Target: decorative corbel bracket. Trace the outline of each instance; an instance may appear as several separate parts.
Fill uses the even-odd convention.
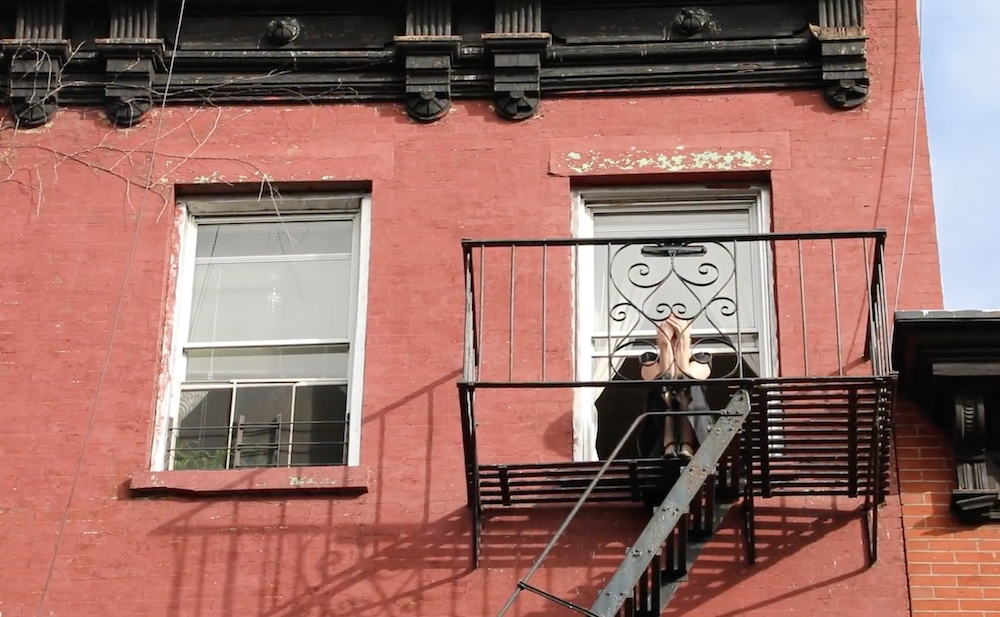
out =
[[[951,505],[952,510],[962,523],[973,524],[1000,520],[1000,492],[996,464],[1000,451],[997,445],[997,434],[998,418],[990,417],[992,409],[988,409],[988,393],[991,388],[981,377],[964,375],[952,376],[956,372],[953,366],[941,365],[934,368],[936,379],[944,378],[953,397],[954,414],[953,437],[955,454],[957,486],[953,491]],[[973,374],[983,370],[972,369]],[[970,371],[967,366],[962,372]]]
[[[152,84],[157,68],[163,69],[164,44],[160,39],[98,39],[95,43],[104,60],[108,81],[105,87],[106,111],[109,120],[118,127],[127,128],[136,125],[153,106]]]
[[[908,398],[921,404],[937,424],[950,431],[955,463],[955,486],[952,493],[951,508],[956,517],[966,525],[1000,521],[1000,381],[1000,313],[983,311],[913,311],[896,313],[893,348],[893,362],[899,372],[900,388]]]
[[[152,84],[156,70],[164,68],[164,45],[158,31],[158,0],[113,0],[110,7],[110,37],[96,40],[95,44],[105,63],[105,70],[108,78],[105,88],[106,112],[111,122],[120,127],[126,128],[136,125],[153,106]]]
[[[540,82],[541,62],[551,45],[551,36],[547,33],[490,33],[483,35],[484,48],[493,57],[494,73],[494,92],[496,112],[505,119],[519,121],[527,119],[534,115],[540,103],[541,91]]]
[[[534,115],[539,106],[541,94],[540,78],[542,58],[546,56],[551,46],[551,34],[541,32],[541,0],[496,0],[494,33],[484,33],[482,38],[485,51],[492,57],[494,72],[494,95],[496,112],[503,118],[516,121],[524,120]]]
[[[17,8],[17,18],[14,38],[0,41],[9,70],[8,93],[12,110],[19,126],[34,127],[43,125],[51,119],[57,110],[62,68],[71,56],[70,42],[64,38],[65,0],[19,0]]]
[[[394,41],[405,58],[405,108],[412,119],[422,122],[431,122],[444,116],[451,107],[451,75],[453,63],[457,57],[461,38],[457,36],[397,36]]]
[[[58,108],[58,95],[61,84],[61,69],[70,56],[70,41],[59,39],[3,39],[0,43],[9,68],[9,80],[8,91],[12,110],[19,126],[30,128],[42,126],[51,120]]]
[[[461,37],[452,35],[451,0],[407,0],[406,35],[394,37],[397,48],[405,59],[405,106],[410,117],[421,122],[431,122],[444,116],[451,107],[451,73],[460,49]]]
[[[822,55],[822,77],[825,98],[830,105],[838,109],[852,109],[861,105],[867,100],[870,84],[866,55],[866,35],[864,25],[864,0],[819,0],[820,25],[810,28],[819,41]]]

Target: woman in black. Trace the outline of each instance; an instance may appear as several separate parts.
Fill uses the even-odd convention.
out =
[[[710,366],[692,359],[691,321],[672,315],[657,325],[657,353],[645,353],[642,358],[641,376],[645,380],[702,380],[709,377],[711,371]],[[711,428],[711,416],[707,415],[686,416],[656,416],[647,419],[638,437],[638,448],[641,455],[649,457],[658,456],[692,458],[697,443],[705,437]],[[650,388],[646,401],[646,412],[669,411],[709,411],[703,387],[672,384],[662,384]]]

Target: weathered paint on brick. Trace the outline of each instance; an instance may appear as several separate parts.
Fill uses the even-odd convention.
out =
[[[764,150],[693,149],[689,151],[681,146],[668,151],[652,151],[633,148],[621,153],[609,153],[591,150],[583,152],[569,152],[561,155],[560,159],[554,167],[553,172],[568,175],[614,175],[624,173],[673,173],[715,171],[765,171],[771,169],[772,155]]]
[[[901,402],[897,407],[896,432],[896,447],[900,473],[899,482],[907,550],[906,555],[911,584],[913,615],[923,617],[950,611],[956,614],[996,614],[1000,609],[1000,527],[995,525],[969,526],[960,524],[950,511],[951,493],[954,487],[954,462],[950,435],[931,422],[920,406],[931,402]]]

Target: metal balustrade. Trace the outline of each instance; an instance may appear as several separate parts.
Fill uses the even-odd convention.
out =
[[[658,615],[717,519],[737,496],[743,496],[748,557],[754,560],[753,498],[783,495],[824,495],[862,498],[869,559],[877,558],[876,505],[883,500],[888,480],[888,441],[894,381],[889,359],[889,325],[886,304],[883,230],[721,236],[463,241],[466,297],[464,371],[459,387],[469,502],[474,521],[472,560],[478,564],[484,522],[492,509],[574,506],[566,525],[582,506],[611,502],[650,502],[650,495],[665,496],[685,473],[686,459],[650,459],[628,453],[629,429],[602,424],[605,416],[623,415],[625,424],[643,415],[642,396],[652,388],[703,387],[716,424],[724,418],[721,409],[739,391],[749,396],[749,413],[733,443],[720,457],[705,484],[691,492],[690,512],[655,541],[657,551],[620,605],[597,606],[601,614]],[[615,461],[599,443],[597,453],[551,461],[534,460],[529,446],[487,447],[496,418],[547,404],[573,405],[575,417],[596,411],[598,425],[613,437]],[[658,375],[653,382],[643,367],[658,361],[667,327],[690,336],[690,374]],[[519,586],[567,606],[566,602],[523,581]],[[573,605],[580,614],[595,614]]]

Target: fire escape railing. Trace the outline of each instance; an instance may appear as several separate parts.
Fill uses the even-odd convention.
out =
[[[647,414],[640,415],[617,439],[612,453],[598,453],[602,463],[483,463],[476,411],[492,413],[483,393],[519,390],[571,391],[574,402],[586,391],[621,392],[651,387],[635,369],[657,351],[657,331],[679,321],[689,333],[692,358],[711,367],[711,373],[697,382],[733,400],[745,392],[749,401],[748,415],[738,425],[739,452],[696,452],[695,457],[715,456],[709,467],[736,475],[727,481],[743,496],[749,562],[754,562],[753,499],[781,495],[839,495],[864,498],[867,555],[873,562],[877,555],[877,505],[882,502],[888,479],[888,440],[894,379],[889,360],[889,332],[884,265],[884,230],[674,237],[463,241],[466,303],[463,378],[459,384],[469,503],[474,518],[473,565],[478,564],[485,508],[572,503],[572,512],[529,572],[533,573],[584,504],[599,501],[627,500],[659,490],[656,462],[646,459],[619,460],[618,455]],[[513,597],[525,589],[585,615],[655,615],[672,592],[657,588],[660,553],[626,568],[626,560],[601,597],[617,599],[585,609],[521,580]],[[687,526],[674,520],[673,531],[661,528],[643,540],[644,549],[667,542]],[[661,469],[673,493],[691,464]],[[691,374],[659,377],[666,386],[692,385]],[[734,414],[713,405],[716,428]],[[709,498],[711,491],[698,484],[685,498]],[[489,458],[518,459],[518,453],[497,453],[493,447]],[[583,399],[600,409],[600,397]],[[623,586],[634,585],[629,598]]]

